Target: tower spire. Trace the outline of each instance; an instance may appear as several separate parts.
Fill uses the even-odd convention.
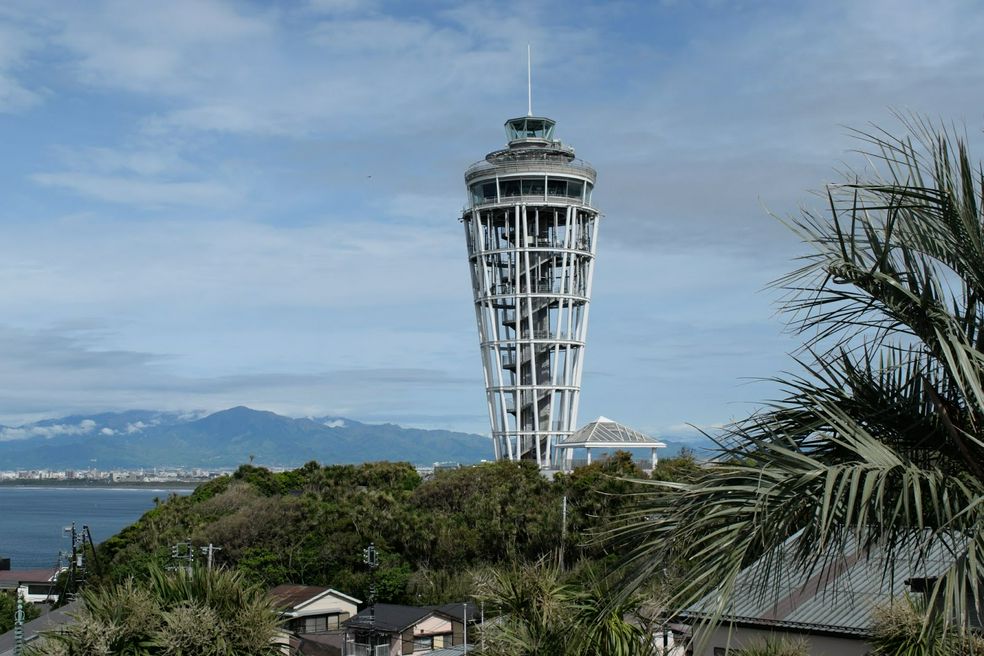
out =
[[[528,116],[533,116],[532,109],[532,95],[531,72],[531,46],[529,43],[527,48],[528,69]]]

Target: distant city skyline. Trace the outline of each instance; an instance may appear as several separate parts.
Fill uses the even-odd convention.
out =
[[[749,383],[796,367],[786,354],[797,346],[774,313],[778,291],[765,289],[805,251],[775,219],[824,202],[810,192],[865,164],[845,126],[899,128],[891,108],[956,122],[981,158],[984,121],[984,7],[966,1],[781,2],[398,2],[335,0],[274,4],[209,0],[135,3],[104,0],[82,4],[6,2],[0,8],[0,239],[0,424],[9,426],[67,414],[131,409],[212,411],[240,404],[293,416],[335,416],[489,434],[484,387],[462,237],[463,169],[502,140],[502,120],[526,113],[526,46],[533,45],[533,112],[557,119],[564,137],[600,171],[595,202],[604,212],[578,424],[602,414],[654,435],[680,435],[741,417],[779,392],[770,383]]]

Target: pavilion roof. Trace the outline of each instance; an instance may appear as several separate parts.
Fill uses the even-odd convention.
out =
[[[562,448],[584,447],[613,448],[665,448],[666,444],[634,429],[628,427],[606,417],[601,416],[573,433],[557,445]]]

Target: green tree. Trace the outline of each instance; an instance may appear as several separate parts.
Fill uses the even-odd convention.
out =
[[[589,565],[576,577],[564,572],[548,558],[535,563],[488,570],[477,575],[477,596],[484,604],[487,613],[498,616],[483,627],[480,642],[489,656],[593,656],[600,654],[615,656],[646,656],[652,653],[651,634],[644,629],[642,623],[629,621],[641,603],[640,597],[631,596],[612,603],[613,596],[609,580]]]
[[[920,594],[903,596],[889,604],[874,607],[870,642],[875,656],[960,656],[984,653],[984,637],[972,634],[964,635],[946,631],[941,616],[931,620],[926,631],[926,600]]]
[[[14,628],[15,616],[17,606],[17,602],[14,595],[6,592],[0,592],[0,635]],[[40,615],[40,611],[34,604],[24,602],[23,607],[25,615],[25,622],[36,618]]]
[[[485,605],[486,613],[498,618],[494,621],[486,624],[481,637],[485,653],[491,656],[565,656],[574,645],[569,630],[577,589],[563,581],[560,569],[543,561],[535,564],[488,570],[478,576],[477,587],[478,597]]]
[[[82,594],[83,608],[76,616],[76,622],[61,631],[47,635],[29,650],[29,656],[185,656],[273,656],[279,652],[272,643],[278,627],[278,614],[263,588],[246,584],[240,573],[222,569],[167,572],[152,568],[147,579],[139,582],[131,578],[120,584],[86,589]]]
[[[729,649],[728,653],[734,656],[810,656],[809,645],[804,639],[792,640],[773,636],[769,636],[759,641],[734,649]]]
[[[780,566],[820,567],[825,559],[850,551],[880,547],[897,569],[920,560],[936,541],[952,538],[963,554],[933,586],[930,616],[963,623],[975,604],[980,612],[984,574],[984,295],[984,225],[981,165],[972,163],[963,138],[921,120],[902,120],[909,134],[898,138],[879,130],[857,133],[870,167],[827,189],[825,212],[805,211],[787,224],[813,249],[799,268],[777,283],[788,292],[783,305],[805,344],[797,359],[804,373],[779,378],[785,398],[723,431],[721,456],[691,483],[651,482],[643,503],[629,516],[620,537],[632,540],[626,559],[630,579],[638,583],[658,572],[675,557],[691,564],[691,572],[673,600],[674,608],[686,607],[718,587],[721,591],[719,614],[727,603],[739,571],[761,555],[775,555],[789,539],[794,563],[762,559],[773,572]]]

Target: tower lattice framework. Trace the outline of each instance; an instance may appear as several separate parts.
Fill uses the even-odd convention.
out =
[[[531,459],[544,469],[555,465],[554,446],[574,431],[577,416],[594,264],[600,215],[591,199],[597,173],[590,165],[574,158],[574,149],[553,138],[555,122],[548,118],[528,116],[506,121],[508,148],[495,151],[465,171],[468,203],[462,217],[467,244],[493,440],[496,459]]]

